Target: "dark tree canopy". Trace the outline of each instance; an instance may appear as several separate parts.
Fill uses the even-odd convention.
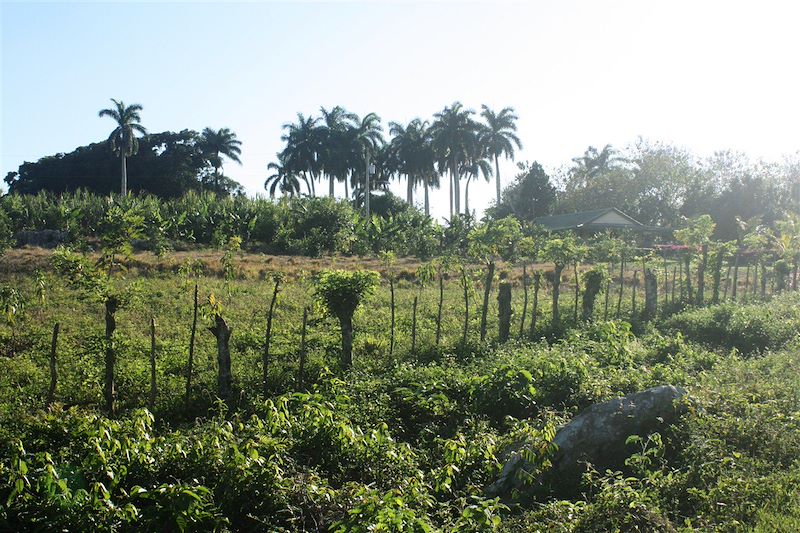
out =
[[[139,139],[139,151],[127,159],[128,187],[131,192],[147,192],[163,197],[177,197],[190,190],[208,189],[212,187],[214,170],[203,152],[199,134],[191,130],[178,131],[149,134]],[[69,153],[63,153],[45,157],[35,162],[22,163],[17,173],[10,173],[4,178],[11,193],[29,194],[41,191],[60,192],[83,189],[102,194],[117,192],[119,187],[119,161],[117,156],[109,150],[107,142],[99,142],[80,147]],[[239,184],[227,177],[221,176],[220,187],[229,193],[241,191]]]
[[[490,208],[488,212],[493,218],[502,218],[513,215],[521,221],[532,221],[535,217],[545,216],[551,213],[556,200],[556,191],[548,175],[539,163],[518,163],[519,172],[512,183],[502,191],[500,204]]]

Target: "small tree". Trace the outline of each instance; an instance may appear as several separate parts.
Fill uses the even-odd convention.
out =
[[[115,384],[115,374],[116,355],[114,341],[114,334],[116,330],[116,312],[128,304],[134,296],[135,286],[126,287],[119,283],[119,279],[111,276],[114,260],[100,262],[108,269],[104,272],[99,270],[82,256],[65,249],[57,249],[53,255],[53,262],[55,270],[61,275],[65,277],[70,285],[83,291],[86,296],[98,300],[103,304],[105,313],[105,354],[104,391],[105,409],[110,414],[114,414],[116,393]],[[113,253],[103,255],[113,258]]]
[[[340,362],[342,369],[348,369],[352,363],[353,326],[352,320],[355,311],[365,297],[371,294],[378,284],[380,277],[378,273],[373,271],[365,271],[325,270],[320,273],[317,279],[315,295],[325,306],[329,312],[339,320],[342,338],[341,357]]]
[[[708,257],[708,246],[715,229],[716,225],[711,217],[706,214],[688,221],[687,226],[674,232],[677,240],[690,248],[685,259],[687,278],[687,286],[690,302],[693,298],[692,291],[690,268],[691,258],[698,248],[702,251],[701,260],[698,266],[697,275],[697,283],[696,304],[701,306],[704,300],[705,274]]]
[[[489,298],[497,259],[511,260],[516,256],[519,244],[522,240],[523,236],[519,222],[511,216],[497,220],[491,220],[471,231],[468,237],[470,256],[480,260],[486,265],[486,279],[484,285],[484,296],[482,309],[480,333],[481,341],[485,341]]]
[[[574,236],[568,235],[562,238],[557,238],[551,239],[544,245],[543,254],[546,259],[554,263],[554,268],[552,280],[552,324],[555,328],[560,324],[559,301],[561,274],[566,266],[575,260],[578,255],[580,248]]]

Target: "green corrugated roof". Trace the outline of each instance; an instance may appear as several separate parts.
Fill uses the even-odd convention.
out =
[[[534,222],[542,226],[551,231],[556,231],[570,229],[575,229],[588,226],[602,228],[619,228],[628,227],[643,228],[643,225],[639,222],[615,208],[607,208],[603,209],[542,217],[534,219]],[[630,221],[630,224],[608,224],[604,223],[592,224],[593,221],[610,212],[614,212]]]

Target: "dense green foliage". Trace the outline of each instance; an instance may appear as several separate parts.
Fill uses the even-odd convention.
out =
[[[146,192],[162,197],[176,197],[192,190],[198,191],[212,189],[216,178],[225,190],[236,191],[239,185],[228,178],[215,176],[214,167],[204,152],[201,134],[190,130],[175,132],[150,133],[138,139],[138,151],[127,158],[127,172],[128,190],[132,192]],[[105,141],[77,148],[73,152],[45,157],[35,162],[24,162],[15,173],[10,173],[5,179],[11,193],[35,194],[42,190],[57,193],[68,191],[88,190],[98,194],[105,194],[119,191],[119,158]]]
[[[336,325],[313,293],[337,294],[345,285],[362,294],[376,283],[375,275],[330,273],[286,281],[277,302],[266,393],[262,385],[261,350],[270,283],[252,279],[200,277],[189,264],[178,274],[163,274],[137,280],[115,275],[115,288],[135,296],[118,312],[115,339],[118,417],[111,420],[95,412],[102,403],[102,305],[82,287],[74,288],[49,272],[5,274],[2,284],[15,287],[14,322],[0,326],[0,528],[15,530],[76,528],[101,531],[178,530],[474,531],[735,530],[743,528],[790,530],[798,523],[798,399],[797,292],[787,292],[767,302],[691,309],[655,322],[655,329],[620,321],[571,322],[572,295],[562,293],[562,336],[549,334],[550,309],[540,309],[538,332],[551,340],[514,339],[502,345],[478,342],[478,312],[471,313],[467,345],[461,343],[461,314],[449,310],[442,316],[442,343],[434,342],[438,288],[400,279],[395,283],[398,317],[397,345],[391,356],[388,349],[389,295],[385,282],[354,311],[353,369],[339,371],[340,340]],[[588,472],[580,492],[565,494],[534,486],[525,496],[501,501],[484,495],[510,449],[523,439],[546,447],[558,426],[592,403],[665,382],[689,388],[693,407],[673,429],[644,438],[623,472]],[[221,312],[234,330],[231,342],[235,398],[228,406],[215,400],[214,339],[207,333],[198,334],[194,388],[184,392],[186,353],[192,310],[191,286],[196,282],[211,299],[200,310],[202,324]],[[48,376],[46,360],[52,322],[61,322],[56,403],[44,410]],[[152,312],[157,322],[156,378],[159,390],[152,411],[144,411],[149,381],[147,323]],[[297,375],[302,310],[309,312],[304,376]],[[444,292],[445,303],[457,310],[462,290],[460,280],[448,280]],[[477,306],[483,272],[467,267],[472,306]],[[419,299],[417,351],[410,350],[411,300]],[[58,251],[56,265],[72,261],[74,277],[78,258]],[[498,326],[494,307],[489,314],[489,339],[494,339]],[[520,309],[522,295],[516,286],[514,308]],[[536,467],[547,472],[546,453]],[[626,295],[622,313],[631,313]]]
[[[97,236],[103,235],[103,224],[111,212],[121,213],[127,217],[139,218],[138,227],[141,233],[135,242],[138,247],[159,252],[170,246],[177,248],[194,245],[223,246],[232,237],[239,237],[247,247],[278,253],[314,256],[333,253],[364,254],[391,249],[402,255],[429,257],[439,250],[441,230],[431,219],[388,196],[378,203],[376,216],[369,221],[363,220],[348,203],[328,198],[296,198],[273,202],[263,198],[251,199],[241,196],[222,198],[206,193],[190,193],[177,199],[163,200],[150,196],[119,198],[106,198],[84,193],[54,195],[40,192],[36,195],[8,195],[0,198],[0,232],[8,224],[6,240],[19,231],[52,229],[65,232],[67,241],[78,246],[97,245]]]

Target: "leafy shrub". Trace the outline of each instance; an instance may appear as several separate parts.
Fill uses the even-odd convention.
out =
[[[797,295],[791,294],[779,298],[771,305],[753,305],[739,306],[728,303],[701,309],[689,310],[673,316],[663,324],[662,329],[670,334],[680,333],[687,339],[710,346],[736,350],[745,355],[752,355],[765,350],[779,348],[796,335],[800,324],[800,308]]]

